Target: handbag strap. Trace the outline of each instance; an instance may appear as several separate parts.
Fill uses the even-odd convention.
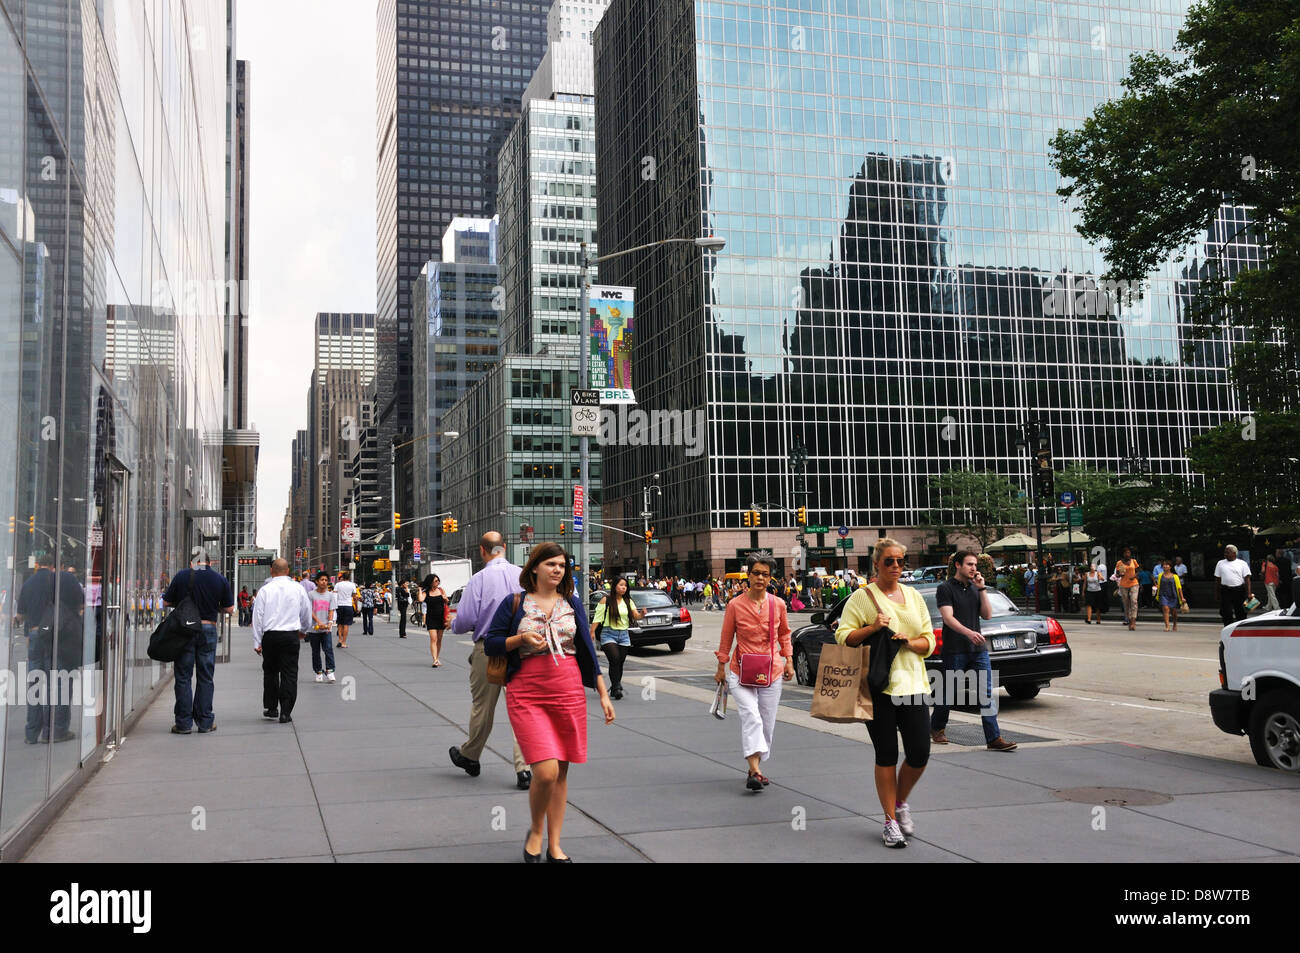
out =
[[[769,594],[767,597],[769,632],[771,642],[770,649],[770,653],[772,664],[774,664],[775,658],[776,637],[774,625],[774,605],[775,601],[774,597]]]

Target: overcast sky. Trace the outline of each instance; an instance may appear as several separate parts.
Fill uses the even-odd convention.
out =
[[[238,4],[236,55],[250,62],[250,293],[250,421],[260,432],[258,487],[258,544],[277,549],[291,474],[290,449],[295,432],[307,425],[307,388],[313,363],[313,318],[318,311],[375,311],[375,6],[370,0],[259,0]]]

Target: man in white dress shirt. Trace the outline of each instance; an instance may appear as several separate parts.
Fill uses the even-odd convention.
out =
[[[286,559],[278,558],[271,563],[271,578],[259,591],[253,610],[253,651],[262,656],[264,680],[264,717],[278,719],[281,724],[292,722],[291,713],[296,702],[298,661],[301,640],[312,625],[311,605],[302,587],[289,578],[289,565]]]

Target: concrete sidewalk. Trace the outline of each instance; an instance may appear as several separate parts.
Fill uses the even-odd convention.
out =
[[[887,851],[880,843],[881,816],[871,780],[872,752],[862,725],[824,725],[806,715],[810,690],[788,686],[766,772],[774,781],[762,794],[746,793],[736,714],[720,722],[707,715],[708,676],[662,671],[652,659],[630,658],[616,724],[605,728],[589,694],[590,761],[571,770],[564,846],[577,861],[1223,861],[1300,859],[1300,778],[1246,765],[1092,740],[1022,738],[1021,750],[1004,755],[984,751],[975,724],[950,725],[950,737],[970,739],[934,750],[930,765],[911,800],[918,831],[907,850]],[[348,650],[337,650],[339,683],[315,685],[305,644],[300,659],[300,694],[292,725],[262,719],[260,659],[251,652],[251,629],[236,629],[234,661],[216,669],[217,733],[171,736],[171,691],[158,698],[121,747],[26,856],[27,861],[519,861],[527,822],[527,794],[515,790],[504,702],[480,778],[472,779],[450,765],[446,748],[463,742],[468,715],[467,646],[448,632],[440,670],[431,669],[425,634],[412,626],[406,641],[396,639],[396,627],[378,621],[374,638],[353,629]],[[1135,788],[1155,796],[1098,791],[1065,801],[1053,792],[1076,788]]]

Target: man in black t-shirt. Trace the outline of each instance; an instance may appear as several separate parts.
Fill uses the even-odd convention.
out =
[[[171,609],[181,603],[191,591],[202,622],[201,630],[174,664],[175,722],[171,729],[172,733],[189,735],[195,724],[201,734],[216,730],[213,708],[215,660],[218,637],[217,622],[219,614],[231,615],[234,611],[234,597],[229,581],[210,566],[210,557],[201,549],[196,552],[191,568],[177,572],[163,596],[164,605]]]
[[[956,554],[953,577],[937,586],[936,599],[943,621],[941,684],[936,692],[936,700],[931,719],[931,735],[933,744],[948,744],[945,732],[951,705],[979,704],[986,744],[990,751],[1012,751],[1018,746],[1002,738],[996,715],[995,692],[986,641],[981,632],[981,620],[991,618],[992,612],[983,577],[978,570],[978,554],[968,550]],[[970,673],[976,675],[976,684],[972,686]]]

